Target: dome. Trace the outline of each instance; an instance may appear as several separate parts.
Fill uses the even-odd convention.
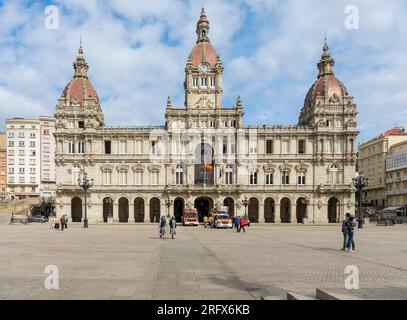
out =
[[[83,53],[82,47],[80,47],[78,55],[74,65],[75,74],[73,79],[67,84],[62,93],[61,98],[65,98],[68,106],[78,106],[85,107],[85,99],[93,99],[96,103],[100,103],[96,92],[93,86],[87,76],[88,66],[84,58]]]
[[[190,57],[193,67],[198,67],[203,61],[207,62],[210,66],[212,68],[216,65],[217,59],[217,53],[215,49],[210,42],[198,42],[194,47],[191,52]]]
[[[317,98],[318,97],[322,97],[328,102],[337,102],[341,101],[344,97],[348,96],[348,92],[344,84],[335,77],[333,70],[335,64],[335,60],[330,55],[328,46],[325,44],[321,58],[320,62],[318,63],[319,73],[318,78],[307,93],[304,105],[306,107],[315,103]]]
[[[99,100],[97,94],[94,88],[88,79],[83,77],[75,78],[69,82],[63,91],[62,96],[64,98],[67,100],[67,106],[84,106],[84,99],[94,99],[98,104]]]
[[[307,97],[306,95],[305,105],[311,104],[315,103],[317,97],[321,96],[322,97],[329,101],[338,99],[342,100],[348,93],[346,88],[342,82],[337,79],[334,75],[326,75],[319,78],[312,86],[308,92]]]

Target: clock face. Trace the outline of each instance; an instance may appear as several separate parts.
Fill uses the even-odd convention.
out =
[[[203,63],[199,66],[199,70],[200,72],[204,72],[206,73],[210,71],[210,68],[208,64],[207,63]]]

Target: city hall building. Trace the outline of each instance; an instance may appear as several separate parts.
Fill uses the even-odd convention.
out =
[[[98,96],[88,77],[88,66],[81,46],[74,67],[74,76],[63,91],[56,105],[56,174],[57,186],[56,208],[58,216],[66,214],[77,222],[85,218],[85,194],[78,184],[78,179],[86,172],[89,179],[94,178],[94,184],[87,194],[87,215],[90,223],[117,222],[127,223],[156,221],[161,216],[175,215],[179,222],[184,208],[197,208],[201,219],[214,207],[225,207],[231,215],[249,215],[252,222],[267,223],[338,223],[346,212],[355,213],[354,189],[351,182],[355,174],[356,156],[355,141],[359,132],[356,123],[357,110],[353,98],[342,83],[335,77],[333,68],[335,63],[326,44],[318,65],[319,73],[306,96],[297,125],[270,125],[248,126],[244,124],[244,106],[239,95],[234,106],[225,108],[222,103],[223,86],[222,77],[224,70],[221,59],[209,39],[209,22],[203,9],[196,28],[197,40],[187,59],[185,70],[185,103],[183,107],[172,106],[171,98],[167,99],[165,123],[162,127],[105,127],[103,113]]]

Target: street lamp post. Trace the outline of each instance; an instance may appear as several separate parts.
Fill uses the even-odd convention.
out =
[[[245,210],[245,218],[247,215],[247,208],[249,204],[249,201],[246,196],[242,201],[243,206],[244,204]]]
[[[113,216],[112,210],[113,206],[113,201],[110,197],[106,199],[106,202],[108,206],[108,214],[107,221],[108,223],[112,222]]]
[[[167,207],[167,218],[170,218],[170,208],[172,204],[172,202],[169,197],[165,202],[165,204]]]
[[[363,223],[362,204],[362,200],[361,202],[362,196],[362,190],[369,185],[369,179],[364,176],[363,172],[359,172],[352,180],[353,186],[357,189],[359,193],[358,200],[358,228],[363,228]]]
[[[84,190],[85,202],[85,212],[84,223],[83,227],[86,228],[88,228],[87,209],[87,192],[94,184],[94,179],[89,180],[87,176],[87,173],[85,172],[81,180],[81,178],[78,179],[78,185]]]

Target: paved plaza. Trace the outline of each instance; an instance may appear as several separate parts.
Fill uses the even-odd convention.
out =
[[[287,291],[315,297],[316,288],[344,288],[344,268],[349,265],[359,266],[361,290],[379,288],[385,290],[407,290],[407,226],[384,227],[370,226],[362,230],[356,230],[357,252],[349,253],[340,251],[342,237],[339,226],[254,225],[241,234],[231,230],[206,229],[202,227],[179,227],[176,239],[159,239],[156,225],[91,225],[89,229],[84,229],[79,225],[73,225],[63,232],[48,230],[48,224],[10,225],[3,221],[0,226],[0,299],[223,299],[258,299],[262,297],[285,298]],[[46,275],[44,270],[47,265],[54,265],[58,267],[60,277],[59,290],[46,290],[44,286]]]

